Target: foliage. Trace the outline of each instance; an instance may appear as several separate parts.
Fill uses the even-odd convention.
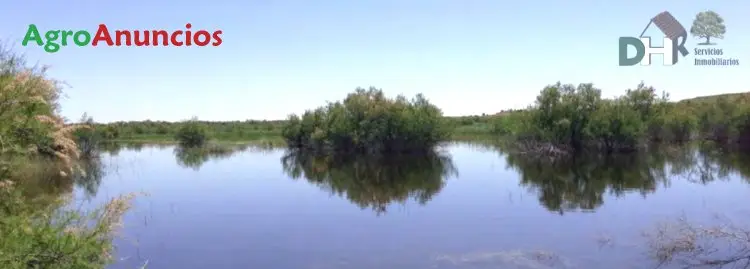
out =
[[[494,119],[492,115],[482,114],[483,115],[462,116],[448,117],[444,117],[446,123],[452,131],[452,139],[463,137],[485,136],[491,133],[493,128],[492,121]]]
[[[448,131],[443,119],[441,110],[430,103],[423,95],[419,94],[409,102],[403,95],[393,99],[386,98],[382,90],[371,87],[367,90],[359,87],[342,101],[332,103],[314,110],[309,110],[300,116],[292,114],[283,129],[282,134],[290,147],[327,151],[344,152],[362,152],[375,153],[429,151],[438,143],[448,138]]]
[[[39,183],[57,191],[57,185],[64,185],[82,172],[78,164],[80,152],[72,134],[87,126],[79,124],[66,124],[58,114],[58,100],[61,90],[57,81],[46,77],[44,68],[39,69],[26,67],[23,59],[0,47],[0,268],[18,269],[33,268],[102,268],[109,262],[113,232],[120,217],[127,208],[129,197],[114,199],[97,211],[86,214],[65,207],[65,199],[57,192],[49,194],[32,192],[27,186]]]
[[[529,134],[531,126],[529,125],[530,119],[531,114],[527,110],[523,110],[505,114],[507,115],[500,116],[495,119],[492,125],[492,133],[499,135],[506,136],[521,137],[525,134]]]
[[[199,147],[203,146],[206,142],[208,138],[206,129],[200,124],[195,121],[197,120],[192,120],[182,126],[176,133],[175,138],[183,147]]]
[[[75,138],[82,157],[89,158],[93,156],[97,151],[98,144],[103,140],[102,133],[97,132],[91,127],[94,123],[93,118],[84,113],[85,114],[81,117],[80,124],[86,128],[80,128],[74,131],[73,134]]]
[[[66,125],[61,117],[57,116],[58,108],[58,99],[61,89],[57,81],[47,78],[44,69],[27,68],[23,59],[0,47],[0,155],[9,158],[31,154],[41,154],[64,164],[62,173],[72,173],[74,161],[80,155],[77,147],[70,134],[81,126]]]
[[[710,99],[706,98],[679,102],[668,102],[668,96],[665,92],[658,96],[655,89],[642,83],[636,88],[627,90],[624,95],[610,99],[601,98],[601,91],[591,84],[565,85],[558,83],[543,88],[534,105],[523,111],[514,112],[495,118],[493,130],[495,134],[508,136],[522,142],[533,142],[537,144],[549,144],[569,152],[589,148],[597,148],[608,152],[636,150],[649,142],[683,143],[695,139],[709,140],[723,144],[731,144],[745,146],[750,145],[750,98],[746,95],[721,96]]]
[[[61,210],[64,200],[58,200],[41,208],[36,204],[31,204],[11,186],[0,187],[0,199],[2,206],[0,210],[0,234],[2,238],[0,242],[0,267],[11,269],[42,268],[93,268],[103,268],[112,261],[111,257],[113,233],[118,226],[122,214],[128,209],[132,196],[122,197],[111,200],[106,206],[85,214],[72,210]]]
[[[200,125],[202,129],[206,130],[207,136],[218,140],[227,141],[245,141],[265,139],[271,139],[280,137],[283,121],[254,120],[240,121],[223,121],[219,122],[203,121],[193,120],[195,121],[174,122],[145,120],[145,121],[114,122],[108,123],[97,123],[92,125],[104,140],[113,141],[145,141],[149,142],[170,141],[174,140],[177,133],[184,125],[189,124]]]
[[[710,44],[710,38],[722,38],[726,32],[726,27],[725,27],[723,18],[717,13],[713,11],[705,11],[697,14],[695,19],[691,27],[690,32],[694,36],[707,39],[702,45],[706,45]]]

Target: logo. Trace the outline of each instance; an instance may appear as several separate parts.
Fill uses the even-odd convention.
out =
[[[639,37],[619,37],[619,66],[632,66],[638,64],[645,66],[651,65],[651,55],[663,55],[663,65],[668,66],[677,64],[680,58],[686,57],[690,54],[685,45],[688,37],[688,30],[667,11],[663,11],[651,19]],[[726,32],[724,21],[716,12],[706,11],[698,13],[689,31],[692,36],[704,40],[697,46],[713,46],[717,44],[711,42],[712,38],[723,39]],[[739,65],[739,59],[715,57],[725,55],[722,48],[694,48],[694,55],[704,57],[694,59],[694,65],[716,66]],[[652,24],[657,26],[664,35],[661,47],[653,46],[651,37],[643,36]],[[631,47],[635,49],[635,56],[629,57],[627,50]]]
[[[100,24],[97,29],[94,35],[85,30],[71,31],[73,30],[50,30],[41,35],[39,30],[35,24],[30,24],[22,42],[22,46],[27,46],[30,44],[35,44],[43,48],[47,53],[54,53],[59,51],[63,47],[73,44],[80,47],[89,46],[97,47],[103,44],[107,46],[134,46],[141,47],[174,46],[178,47],[185,46],[198,46],[202,47],[207,45],[218,46],[222,44],[222,31],[218,30],[211,32],[204,30],[191,31],[192,25],[187,23],[184,30],[176,30],[172,31],[160,30],[117,30],[112,32],[105,24]]]

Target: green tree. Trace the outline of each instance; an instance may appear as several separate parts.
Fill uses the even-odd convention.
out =
[[[185,123],[178,131],[175,137],[177,141],[179,141],[180,145],[184,147],[199,147],[203,146],[208,139],[206,128],[198,122],[196,118]]]
[[[699,45],[711,45],[710,40],[712,37],[722,39],[726,31],[726,28],[724,24],[724,20],[715,12],[711,11],[705,11],[697,14],[692,26],[689,32],[694,36],[707,39],[704,43],[699,43]]]
[[[76,139],[76,143],[77,143],[82,157],[88,158],[93,156],[96,152],[97,147],[101,139],[101,134],[91,127],[95,125],[94,119],[85,112],[80,119],[79,124],[80,128],[76,129],[73,134]]]
[[[369,89],[358,88],[343,100],[332,103],[305,112],[301,115],[290,115],[282,130],[282,134],[290,147],[336,152],[400,153],[432,150],[434,146],[448,138],[449,133],[445,125],[441,110],[429,102],[423,95],[417,94],[411,101],[403,96],[388,99],[381,90],[371,86]]]

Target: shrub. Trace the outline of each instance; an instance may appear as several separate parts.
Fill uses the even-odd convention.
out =
[[[178,131],[176,135],[176,139],[180,144],[181,146],[188,147],[199,147],[203,146],[206,142],[208,138],[207,132],[205,128],[200,123],[195,120],[192,120],[185,123]]]
[[[386,98],[382,90],[371,87],[367,90],[359,87],[342,101],[332,103],[314,110],[308,110],[300,116],[291,115],[282,130],[282,134],[290,147],[329,151],[334,152],[359,152],[376,153],[426,151],[431,150],[434,146],[448,137],[448,132],[442,116],[442,111],[427,100],[423,95],[419,94],[412,100],[408,100],[402,95],[394,99]]]
[[[64,199],[58,199],[44,205],[37,203],[32,204],[8,181],[0,182],[0,235],[0,267],[10,269],[43,268],[75,269],[84,268],[98,269],[103,268],[112,261],[111,257],[113,233],[118,224],[123,213],[129,208],[131,196],[123,196],[112,200],[104,206],[87,214],[83,214],[77,210],[64,209]]]
[[[60,88],[55,81],[46,77],[43,69],[34,69],[25,67],[23,60],[11,53],[0,48],[0,241],[0,268],[16,269],[37,268],[58,268],[62,269],[85,268],[103,268],[110,260],[112,233],[119,218],[128,206],[128,198],[112,200],[100,210],[87,214],[65,208],[66,202],[58,193],[44,195],[33,193],[39,188],[22,188],[21,185],[37,181],[49,186],[61,182],[72,182],[72,172],[79,171],[77,163],[80,154],[72,133],[80,129],[80,125],[65,124],[63,119],[57,113]]]
[[[662,130],[650,130],[650,124],[663,110],[667,97],[658,97],[653,87],[647,87],[642,83],[635,89],[627,90],[626,94],[612,99],[602,99],[601,90],[588,83],[584,83],[577,86],[570,84],[562,84],[558,82],[544,88],[537,97],[535,104],[524,112],[513,112],[500,118],[496,123],[495,132],[499,134],[510,135],[518,139],[546,145],[551,144],[561,149],[578,150],[587,147],[598,147],[607,151],[620,150],[633,150],[643,141],[651,131],[656,134],[660,134]]]
[[[524,111],[507,113],[498,116],[493,129],[495,134],[509,136],[527,144],[547,145],[552,144],[559,148],[576,150],[585,147],[597,147],[606,151],[621,150],[634,150],[646,141],[683,143],[696,138],[727,145],[737,145],[744,148],[750,147],[750,94],[744,93],[702,97],[676,102],[668,102],[668,96],[665,92],[660,96],[656,94],[656,90],[641,83],[634,89],[628,89],[624,95],[610,99],[601,98],[600,90],[595,88],[592,84],[564,85],[558,82],[543,89],[538,96],[535,104]]]
[[[93,128],[94,122],[93,118],[84,113],[80,121],[82,128],[79,128],[73,132],[75,138],[82,157],[86,158],[90,158],[95,155],[98,148],[98,146],[102,139],[102,133],[97,131]]]

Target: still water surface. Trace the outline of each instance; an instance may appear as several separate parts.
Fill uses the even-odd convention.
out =
[[[256,268],[295,269],[354,268],[358,269],[481,268],[653,268],[655,263],[648,259],[643,233],[662,221],[670,221],[684,215],[693,220],[710,221],[716,214],[746,221],[750,189],[745,175],[750,175],[750,168],[737,166],[741,163],[749,164],[748,158],[718,154],[705,154],[689,148],[667,150],[645,155],[632,155],[613,158],[586,158],[554,163],[504,154],[496,147],[467,143],[450,143],[434,155],[406,158],[341,160],[289,154],[282,149],[247,149],[221,154],[194,154],[169,146],[140,146],[111,149],[101,160],[105,167],[97,179],[79,185],[76,193],[85,204],[96,205],[122,193],[145,192],[149,195],[139,197],[125,219],[118,245],[118,260],[111,268],[136,268],[148,261],[148,268]]]

